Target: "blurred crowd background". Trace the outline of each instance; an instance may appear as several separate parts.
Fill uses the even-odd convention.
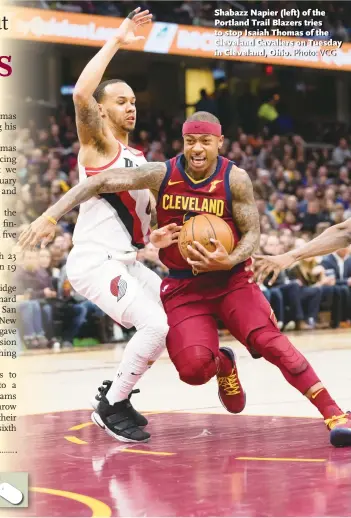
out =
[[[289,91],[265,91],[265,95],[254,95],[252,89],[240,90],[233,96],[224,81],[216,83],[213,91],[201,87],[196,104],[183,106],[182,115],[171,116],[163,112],[140,111],[136,129],[130,137],[130,145],[142,151],[148,161],[164,161],[182,152],[181,128],[185,115],[185,109],[209,111],[220,118],[226,138],[221,153],[248,172],[252,180],[261,223],[260,252],[275,255],[300,246],[330,226],[351,217],[351,130],[348,124],[330,120],[324,124],[319,118],[307,117],[305,123],[296,120],[291,105],[286,103]],[[122,330],[95,306],[75,293],[66,276],[65,263],[72,244],[72,235],[79,209],[66,215],[57,227],[55,240],[45,250],[26,252],[16,273],[20,305],[21,333],[28,348],[78,346],[87,343],[105,343],[127,339],[133,331]],[[58,107],[42,110],[37,118],[35,108],[18,130],[15,142],[18,152],[18,189],[17,210],[19,230],[24,229],[78,182],[77,159],[79,148],[71,98],[64,97]],[[291,270],[281,274],[272,288],[266,283],[260,287],[274,309],[279,327],[287,331],[347,327],[351,326],[351,250],[345,249],[326,257],[303,261]],[[91,13],[122,16],[138,5],[151,8],[159,20],[195,23],[199,15],[203,25],[207,7],[213,15],[214,5],[222,6],[228,2],[172,2],[174,13],[170,14],[167,2],[67,2],[42,2],[24,2],[41,8],[68,9]],[[149,244],[139,254],[139,259],[163,277],[168,272],[158,258],[158,251]],[[330,4],[326,22],[336,27],[343,14],[342,5]],[[267,8],[268,2],[240,2],[244,6]],[[269,2],[269,9],[282,4],[290,7],[302,2]],[[318,98],[319,111],[323,113],[323,99]],[[323,8],[329,2],[310,2]],[[219,321],[219,333],[225,335],[226,331]],[[202,12],[194,16],[197,8]],[[348,38],[347,29],[343,37]]]
[[[226,139],[221,153],[249,172],[252,179],[261,223],[261,251],[268,254],[282,253],[302,244],[331,225],[351,217],[351,150],[348,136],[342,137],[332,147],[320,145],[310,148],[300,135],[271,133],[269,124],[263,124],[262,132],[247,135],[239,125],[235,139]],[[57,228],[57,237],[46,250],[25,253],[22,267],[17,272],[21,295],[35,301],[37,314],[42,314],[42,323],[37,322],[37,329],[31,328],[35,316],[29,317],[28,311],[36,310],[23,300],[21,312],[25,328],[23,332],[26,344],[32,346],[51,343],[60,335],[65,346],[70,346],[76,337],[91,333],[103,343],[113,338],[108,320],[98,309],[72,291],[65,273],[65,262],[72,245],[72,234],[79,210],[74,210],[63,218]],[[79,147],[73,118],[62,111],[49,117],[44,127],[37,127],[34,120],[28,121],[28,127],[18,130],[16,145],[19,152],[18,173],[21,192],[16,205],[22,230],[78,182],[77,158]],[[281,328],[290,329],[310,329],[329,326],[349,326],[351,318],[351,250],[341,250],[321,262],[317,259],[305,261],[292,271],[281,275],[273,287],[261,286],[271,303]],[[131,136],[131,145],[143,151],[148,161],[164,161],[181,152],[180,126],[175,132],[178,121],[166,121],[160,116],[153,127],[141,128]],[[139,253],[139,258],[162,277],[168,273],[159,260],[157,250],[150,244]],[[54,315],[65,329],[64,333],[54,329]],[[327,321],[318,318],[322,309],[331,312]],[[95,330],[87,325],[88,321],[95,323]],[[210,103],[216,104],[216,100],[211,98]]]

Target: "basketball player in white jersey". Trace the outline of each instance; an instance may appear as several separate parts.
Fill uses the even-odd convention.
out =
[[[147,424],[147,420],[133,408],[130,402],[130,395],[136,383],[165,348],[165,340],[168,330],[167,319],[160,301],[160,278],[136,259],[138,249],[144,246],[149,234],[151,207],[149,190],[132,191],[95,197],[82,204],[73,237],[74,246],[68,258],[67,265],[68,278],[76,291],[96,304],[115,321],[128,328],[135,326],[137,331],[127,345],[117,373],[112,383],[100,388],[98,409],[92,414],[92,419],[110,435],[122,441],[146,442],[151,435],[141,428]],[[151,21],[149,11],[140,12],[139,7],[126,18],[114,35],[88,63],[77,81],[73,95],[79,140],[81,145],[78,161],[80,181],[112,168],[138,166],[146,162],[142,153],[128,147],[128,133],[134,129],[136,121],[135,95],[132,89],[122,80],[110,80],[99,84],[108,64],[121,46],[143,38],[135,35],[137,28]]]

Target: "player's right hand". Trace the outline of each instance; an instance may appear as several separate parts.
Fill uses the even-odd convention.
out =
[[[178,239],[181,228],[181,226],[177,226],[176,223],[172,223],[165,226],[155,230],[153,230],[150,236],[150,242],[157,248],[165,248],[169,246],[178,242]]]
[[[149,14],[149,10],[141,11],[141,7],[139,7],[131,12],[128,16],[122,23],[118,29],[115,36],[119,44],[123,45],[127,45],[145,39],[145,36],[136,36],[136,32],[140,26],[150,23],[152,19],[152,14]]]
[[[31,249],[40,243],[41,243],[41,248],[43,248],[50,242],[54,239],[55,235],[55,230],[56,226],[44,215],[42,215],[29,225],[27,229],[22,232],[19,238],[19,244],[22,250]]]
[[[263,283],[267,276],[273,273],[272,277],[268,284],[273,285],[277,279],[278,276],[281,271],[289,267],[294,263],[294,259],[288,254],[283,254],[279,255],[273,256],[258,255],[254,255],[255,262],[254,267],[254,271],[255,281],[258,283]]]

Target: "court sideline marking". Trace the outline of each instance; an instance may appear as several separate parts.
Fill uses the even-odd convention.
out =
[[[89,508],[92,512],[92,518],[110,518],[112,514],[111,508],[103,502],[94,498],[84,495],[68,491],[53,489],[49,488],[35,487],[30,487],[29,490],[33,492],[42,493],[51,495],[58,496],[78,502],[83,504]]]

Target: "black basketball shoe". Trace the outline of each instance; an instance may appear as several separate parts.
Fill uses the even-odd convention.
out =
[[[98,392],[94,398],[91,402],[92,407],[96,410],[103,394],[105,397],[110,388],[112,384],[112,380],[104,380],[99,388],[98,386]]]
[[[118,440],[124,442],[148,442],[150,435],[149,433],[142,430],[136,423],[134,416],[135,411],[128,398],[111,406],[104,395],[101,395],[100,401],[96,410],[91,414],[91,418],[94,423],[106,431],[106,433]]]
[[[104,380],[102,384],[98,389],[98,393],[95,397],[91,402],[92,407],[97,410],[98,405],[101,400],[101,395],[105,396],[109,390],[112,384],[112,380]],[[131,405],[133,404],[130,403],[132,411],[134,414],[134,419],[138,427],[144,427],[148,425],[148,420]],[[135,389],[128,395],[128,400],[130,400],[132,395],[135,394],[140,393],[140,389]]]

